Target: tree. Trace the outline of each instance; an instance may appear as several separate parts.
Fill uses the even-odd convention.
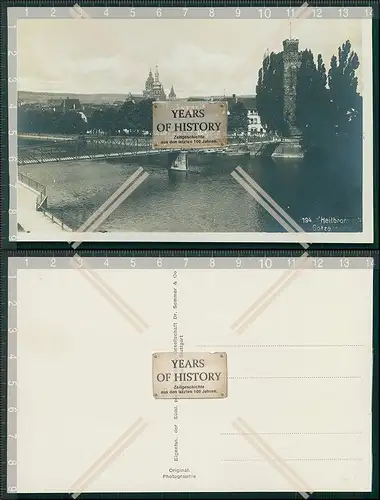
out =
[[[321,145],[326,146],[328,140],[331,134],[331,126],[329,120],[329,114],[328,92],[326,88],[327,77],[322,57],[319,53],[317,60],[317,67],[314,61],[314,57],[311,50],[303,50],[301,57],[301,62],[298,73],[297,78],[296,117],[296,124],[302,134],[302,138],[301,143],[304,149],[309,152],[318,149]]]
[[[133,100],[126,100],[121,106],[118,111],[118,129],[122,130],[126,129],[133,133],[137,132],[139,128],[138,112],[138,108],[136,104]]]
[[[228,110],[229,111],[228,120],[228,132],[247,132],[248,122],[247,111],[243,103],[239,101],[232,103]]]
[[[338,48],[338,58],[334,55],[331,60],[330,68],[328,74],[328,81],[330,104],[331,109],[330,112],[331,120],[334,127],[334,132],[332,136],[335,148],[343,151],[347,151],[350,154],[361,149],[362,138],[361,125],[361,99],[357,92],[358,81],[355,73],[359,66],[359,60],[357,54],[351,50],[351,42],[348,40]]]
[[[144,131],[152,133],[153,125],[153,100],[149,99],[143,99],[138,105],[138,115],[139,129],[144,132]]]
[[[263,124],[270,131],[284,133],[287,127],[283,116],[284,96],[283,80],[284,76],[283,53],[272,53],[264,58],[262,68],[260,68],[258,76],[258,82],[256,88],[256,100],[257,110]]]

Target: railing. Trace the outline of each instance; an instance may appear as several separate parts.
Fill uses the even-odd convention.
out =
[[[21,173],[18,173],[18,180],[27,186],[31,188],[39,193],[38,197],[42,200],[47,197],[46,196],[46,191],[47,193],[46,186],[45,186],[26,175]]]
[[[52,214],[48,211],[42,207],[36,209],[43,213],[44,216],[48,218],[54,223],[58,225],[62,228],[62,230],[69,232],[72,232],[72,229],[68,226],[60,219]]]
[[[56,161],[86,159],[93,159],[101,157],[121,157],[135,154],[154,153],[166,152],[164,151],[154,150],[152,146],[152,138],[147,136],[136,137],[130,136],[78,136],[75,138],[68,136],[66,141],[56,141],[52,136],[52,140],[48,142],[44,141],[37,145],[20,145],[18,149],[18,154],[19,164],[52,162]],[[273,138],[268,136],[258,137],[245,135],[231,134],[228,137],[227,148],[247,148],[251,145],[262,142],[272,142]]]
[[[48,210],[42,206],[47,198],[47,190],[46,186],[45,186],[26,175],[18,172],[18,181],[29,187],[38,193],[35,205],[36,210],[42,212],[44,216],[50,219],[54,223],[58,225],[65,231],[71,232],[73,230],[68,226],[61,220],[48,211]]]

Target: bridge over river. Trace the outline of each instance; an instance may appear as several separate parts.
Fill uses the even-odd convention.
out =
[[[180,152],[180,148],[168,150],[161,150],[153,149],[151,137],[105,136],[95,136],[85,135],[75,136],[24,134],[19,134],[18,153],[18,164],[20,165],[79,160],[117,158],[167,154],[171,152]],[[264,150],[268,148],[273,149],[274,141],[268,140],[250,140],[234,137],[230,137],[228,147],[223,149],[224,154],[240,154],[245,153],[253,155],[263,154]],[[203,154],[212,152],[215,150],[193,150]]]

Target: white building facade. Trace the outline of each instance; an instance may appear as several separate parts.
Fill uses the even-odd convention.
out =
[[[262,123],[259,115],[256,110],[249,109],[251,110],[247,110],[248,126],[247,125],[248,131],[248,135],[259,135],[265,133],[265,129]]]

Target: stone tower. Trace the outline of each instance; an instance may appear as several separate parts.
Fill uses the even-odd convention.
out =
[[[284,79],[283,83],[284,87],[284,107],[283,111],[284,115],[284,119],[287,123],[289,127],[289,132],[290,136],[294,136],[299,135],[299,132],[295,125],[296,119],[296,111],[297,75],[301,60],[301,56],[298,50],[299,40],[297,39],[287,39],[283,41],[283,53],[284,75]]]

